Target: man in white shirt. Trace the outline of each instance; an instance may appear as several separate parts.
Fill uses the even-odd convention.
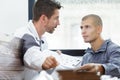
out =
[[[47,49],[47,43],[43,35],[45,32],[52,33],[53,33],[55,29],[59,23],[59,10],[61,7],[60,3],[59,3],[54,0],[37,0],[33,8],[33,19],[29,21],[29,22],[26,26],[21,28],[16,31],[14,36],[22,39],[23,40],[23,44],[22,51],[24,65],[26,66],[25,73],[25,80],[32,80],[32,78],[33,78],[40,73],[41,70],[48,70],[52,68],[55,68],[58,64],[57,60],[52,56],[51,57],[48,52],[48,55],[43,53],[44,50]]]

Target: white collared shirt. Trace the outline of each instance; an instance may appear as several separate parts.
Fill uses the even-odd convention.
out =
[[[38,72],[42,70],[42,65],[48,55],[42,53],[43,50],[48,49],[48,46],[44,36],[43,35],[40,39],[37,32],[35,28],[33,22],[32,24],[32,20],[30,20],[28,24],[24,27],[21,28],[17,30],[16,31],[14,35],[16,37],[23,39],[24,43],[23,48],[23,53],[21,54],[24,54],[23,58],[25,66],[27,66],[27,68],[25,70],[25,80],[32,80],[32,78],[38,74],[39,74]]]

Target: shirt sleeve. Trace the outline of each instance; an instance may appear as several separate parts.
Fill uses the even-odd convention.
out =
[[[106,64],[102,64],[105,69],[105,75],[110,75],[120,77],[120,48],[119,50],[120,47],[118,47],[114,50],[113,51],[114,48],[109,50],[108,54],[109,54],[110,57],[108,62]]]
[[[23,59],[25,66],[26,66],[32,69],[39,71],[42,69],[42,65],[48,55],[43,54],[40,50],[41,46],[39,43],[39,42],[36,41],[34,37],[28,34],[26,34],[22,37],[23,41],[23,48],[22,46]]]
[[[26,52],[24,56],[24,64],[28,67],[35,70],[39,71],[42,70],[42,64],[43,64],[45,60],[48,55],[42,54],[42,52],[38,49],[40,48],[36,46],[32,46],[34,47],[29,48]]]

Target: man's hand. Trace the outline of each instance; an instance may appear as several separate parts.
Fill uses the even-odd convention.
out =
[[[104,69],[102,65],[101,64],[89,63],[87,64],[86,64],[75,70],[75,71],[82,72],[82,71],[89,72],[96,72],[94,73],[101,72],[99,73],[104,74]]]
[[[42,66],[43,69],[45,70],[56,67],[58,64],[58,63],[54,57],[52,56],[48,56],[50,57],[47,57]]]

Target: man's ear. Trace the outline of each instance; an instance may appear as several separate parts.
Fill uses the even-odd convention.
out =
[[[102,31],[102,26],[98,26],[98,33],[100,34]]]
[[[41,15],[40,20],[42,23],[46,24],[48,20],[47,16],[45,15]]]

